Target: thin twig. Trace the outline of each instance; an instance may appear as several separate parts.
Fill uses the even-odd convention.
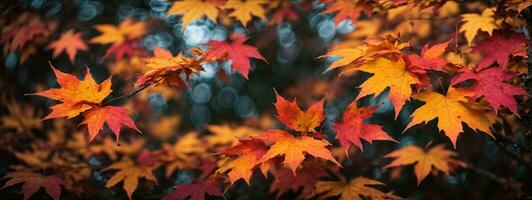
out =
[[[133,91],[118,97],[113,98],[109,100],[102,104],[104,106],[108,105],[112,103],[123,99],[127,99],[137,94],[150,86],[158,83],[166,77],[167,76],[164,76],[159,79],[155,81],[148,84],[146,84],[140,87]]]
[[[532,164],[528,162],[522,158],[518,155],[515,154],[506,148],[505,146],[495,139],[491,137],[487,137],[493,142],[505,153],[509,155],[512,158],[521,164],[525,165],[527,168],[532,169]]]
[[[508,182],[507,180],[501,177],[500,177],[493,173],[489,171],[473,166],[470,162],[466,162],[467,167],[466,169],[476,173],[480,175],[482,175],[495,182],[496,182],[502,186],[506,187],[508,186],[507,182]]]

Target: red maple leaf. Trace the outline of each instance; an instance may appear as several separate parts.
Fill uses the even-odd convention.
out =
[[[524,35],[515,33],[510,33],[494,32],[493,36],[480,42],[473,48],[472,52],[482,52],[482,58],[478,64],[477,70],[481,70],[486,68],[497,62],[499,66],[506,67],[509,60],[509,56],[517,52],[524,51],[527,39]]]
[[[14,171],[16,172],[11,172],[7,174],[4,178],[10,178],[1,189],[17,184],[24,182],[22,186],[22,192],[24,195],[24,200],[28,199],[34,194],[42,187],[44,188],[45,192],[49,195],[55,200],[59,200],[61,193],[61,185],[64,185],[64,181],[56,176],[42,176],[42,175],[30,172],[18,171]]]
[[[363,146],[361,142],[362,139],[371,143],[372,141],[377,140],[385,140],[397,142],[385,132],[382,129],[381,125],[367,124],[363,122],[371,117],[378,107],[377,106],[371,107],[358,108],[355,102],[350,103],[344,112],[341,122],[335,122],[334,125],[333,130],[336,131],[336,137],[340,142],[347,155],[352,143],[353,144],[362,150]]]
[[[277,195],[277,199],[283,194],[291,190],[295,192],[302,188],[300,196],[302,199],[306,199],[310,197],[313,193],[314,187],[318,180],[318,178],[329,177],[329,175],[325,169],[332,169],[336,174],[338,167],[331,167],[324,164],[318,161],[313,160],[303,163],[301,168],[295,176],[290,169],[279,166],[273,173],[274,180],[270,188],[270,193],[278,191]]]
[[[524,89],[505,82],[514,79],[514,74],[505,70],[503,67],[498,66],[474,72],[468,69],[461,70],[461,72],[454,77],[451,84],[454,85],[467,80],[473,80],[476,82],[472,87],[474,94],[471,98],[477,99],[483,96],[486,101],[497,111],[502,106],[506,107],[512,112],[517,112],[517,103],[514,98],[514,96],[520,96],[527,95],[527,93]]]
[[[248,80],[248,74],[251,69],[249,58],[253,58],[260,59],[266,61],[257,50],[254,46],[247,45],[243,43],[249,38],[245,37],[238,37],[231,43],[224,41],[211,41],[207,44],[212,48],[206,55],[207,59],[217,60],[218,59],[223,59],[225,58],[232,61],[232,68],[234,69]]]
[[[112,55],[114,55],[115,59],[115,62],[121,60],[126,56],[131,57],[135,55],[139,55],[142,56],[146,54],[146,52],[144,49],[140,48],[140,40],[136,39],[128,41],[125,41],[121,43],[113,44],[106,52],[102,59],[106,59]]]
[[[162,200],[182,200],[186,199],[190,196],[189,200],[204,200],[206,194],[213,196],[222,196],[223,194],[220,185],[216,179],[211,178],[204,181],[191,183],[177,186],[174,192],[168,194],[164,196]]]

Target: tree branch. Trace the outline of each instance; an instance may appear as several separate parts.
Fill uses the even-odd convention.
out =
[[[133,91],[118,97],[113,98],[107,101],[102,104],[103,106],[110,105],[110,104],[120,100],[127,99],[137,94],[147,88],[155,84],[157,84],[167,76],[162,76],[162,77],[155,81],[148,84],[146,84],[140,87]]]

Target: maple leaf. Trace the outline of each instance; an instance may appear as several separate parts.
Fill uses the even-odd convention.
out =
[[[314,186],[318,180],[318,178],[322,178],[329,177],[329,174],[326,170],[326,166],[322,163],[318,161],[306,161],[303,163],[301,168],[295,176],[289,168],[278,168],[273,171],[274,179],[270,187],[270,193],[277,192],[276,198],[279,199],[281,195],[286,193],[290,190],[296,192],[301,188],[302,188],[301,192],[297,199],[309,199],[312,195],[314,191]],[[338,168],[332,168],[332,170],[336,170]]]
[[[479,30],[487,32],[491,36],[494,29],[499,28],[493,16],[495,10],[490,8],[483,11],[481,15],[477,14],[465,14],[461,15],[462,19],[465,23],[460,27],[460,32],[464,32],[468,45],[471,45]]]
[[[251,69],[249,58],[253,58],[262,60],[266,61],[257,50],[254,46],[247,45],[243,43],[249,38],[245,37],[237,37],[234,41],[230,43],[226,41],[219,41],[211,40],[208,44],[211,48],[205,56],[206,56],[208,60],[217,60],[225,58],[232,61],[231,67],[247,79],[248,79],[248,74]],[[256,2],[254,1],[246,1],[249,2]]]
[[[405,103],[410,97],[412,93],[411,85],[420,83],[419,79],[407,70],[405,62],[402,58],[396,61],[383,58],[376,58],[378,59],[368,62],[361,66],[358,70],[374,74],[372,76],[359,86],[361,90],[356,99],[357,100],[365,96],[373,94],[378,95],[384,92],[385,89],[389,88],[388,98],[394,106],[395,118],[397,118],[401,109]]]
[[[450,41],[437,44],[429,48],[429,45],[427,44],[422,48],[421,55],[411,54],[404,56],[409,63],[408,67],[410,72],[415,72],[419,74],[426,73],[425,70],[443,71],[443,67],[448,63],[447,60],[442,57]]]
[[[402,199],[392,193],[385,193],[371,186],[384,186],[385,184],[379,181],[363,177],[358,177],[348,182],[342,181],[318,181],[316,185],[316,193],[320,194],[324,193],[319,197],[323,199],[336,196],[340,196],[339,200],[373,199]]]
[[[253,15],[254,16],[258,17],[264,20],[266,20],[265,13],[265,9],[262,7],[269,2],[266,0],[255,0],[251,1],[247,0],[229,0],[221,7],[224,9],[233,9],[233,11],[228,15],[234,17],[241,22],[244,27],[246,27],[248,22],[252,19]]]
[[[132,120],[128,117],[126,109],[120,107],[108,106],[102,106],[102,101],[112,92],[111,87],[111,77],[99,84],[93,78],[88,67],[84,79],[80,80],[76,77],[72,75],[64,73],[51,66],[57,79],[57,83],[62,87],[58,89],[51,89],[30,95],[37,95],[60,101],[62,103],[52,106],[52,112],[45,117],[45,120],[50,119],[63,117],[72,118],[78,116],[81,112],[86,119],[80,124],[87,124],[90,138],[89,142],[91,142],[105,123],[109,126],[115,135],[118,142],[120,128],[123,124],[140,132],[136,127]]]
[[[239,138],[248,138],[259,134],[259,131],[253,128],[245,126],[232,127],[226,123],[222,125],[207,125],[207,129],[214,135],[209,135],[204,138],[209,145],[209,146],[217,148],[222,147],[229,147],[233,146],[237,144]]]
[[[123,182],[123,188],[126,192],[130,200],[133,193],[138,187],[138,182],[140,178],[144,178],[151,181],[157,182],[155,177],[152,173],[154,167],[152,166],[136,165],[129,157],[124,157],[122,161],[114,163],[101,171],[118,170],[106,183],[106,187],[110,188],[119,183],[119,182]]]
[[[180,87],[187,88],[186,84],[179,75],[184,72],[186,80],[193,74],[198,74],[199,72],[204,70],[201,64],[206,61],[202,51],[198,49],[193,49],[192,53],[197,57],[201,57],[196,59],[195,57],[187,58],[180,54],[174,57],[170,51],[157,47],[154,51],[154,57],[146,58],[142,59],[149,70],[136,80],[136,87],[141,87],[149,84],[163,82],[171,86],[179,85]]]
[[[392,158],[394,159],[391,163],[384,167],[385,168],[395,167],[399,166],[415,164],[414,169],[416,175],[418,186],[426,177],[432,170],[434,168],[445,173],[448,176],[451,171],[456,167],[460,166],[465,168],[466,164],[465,163],[454,158],[458,156],[456,152],[450,150],[446,150],[444,145],[440,144],[432,148],[427,152],[417,146],[411,145],[402,148],[385,155],[386,158]]]
[[[128,18],[123,21],[117,26],[110,24],[96,25],[95,28],[102,34],[91,39],[90,43],[103,44],[119,44],[129,40],[135,39],[140,37],[145,34],[146,25],[143,21],[135,22],[132,18]]]
[[[192,167],[198,165],[198,157],[206,152],[205,146],[203,141],[199,138],[197,132],[189,132],[182,137],[178,139],[172,147],[170,147],[169,154],[164,160],[168,162],[165,166],[165,174],[168,178],[176,169],[184,169]]]
[[[362,1],[340,0],[336,1],[326,0],[325,2],[332,3],[324,9],[321,13],[325,14],[336,13],[335,20],[335,24],[338,24],[343,21],[347,19],[351,20],[352,23],[356,22],[360,16],[362,11],[369,16],[371,16],[372,8],[367,1]]]
[[[115,62],[119,62],[120,61],[126,56],[132,58],[137,56],[141,56],[146,54],[146,51],[140,47],[140,42],[142,42],[138,39],[133,39],[125,42],[114,44],[110,47],[107,50],[105,54],[102,58],[102,59],[106,59],[110,57],[110,56],[114,54]]]
[[[14,171],[16,172],[11,172],[6,175],[3,179],[10,178],[0,190],[11,186],[16,184],[23,183],[22,187],[22,191],[24,195],[24,200],[28,199],[34,194],[42,187],[43,187],[46,193],[55,200],[59,200],[61,193],[61,185],[64,185],[64,181],[56,176],[44,176],[35,173],[22,171]]]
[[[217,173],[224,173],[230,170],[228,175],[232,185],[239,179],[244,179],[249,186],[250,180],[254,168],[258,165],[260,160],[265,153],[268,149],[265,144],[261,140],[255,139],[249,139],[247,140],[239,140],[238,144],[234,146],[223,151],[222,153],[226,155],[231,156],[235,155],[239,157],[228,161],[223,164],[217,171]],[[265,175],[266,177],[266,172],[262,171]]]
[[[346,74],[355,71],[357,71],[360,66],[366,63],[382,57],[391,58],[398,58],[402,55],[401,50],[409,46],[409,44],[400,41],[396,38],[390,35],[386,35],[381,37],[372,37],[365,40],[364,44],[360,45],[356,45],[356,47],[352,47],[333,49],[326,54],[318,58],[331,57],[340,57],[340,58],[332,62],[330,66],[326,69],[324,73],[337,68],[342,68],[342,72],[340,75]]]
[[[0,43],[7,44],[6,47],[12,51],[18,49],[20,50],[24,48],[28,42],[40,35],[47,34],[48,30],[46,26],[38,16],[31,16],[27,13],[24,13],[13,23],[7,26],[2,29],[2,35],[0,39]]]
[[[276,10],[273,14],[270,21],[270,24],[274,25],[278,25],[283,23],[285,20],[286,19],[289,21],[297,21],[299,18],[298,14],[291,8],[287,7],[283,7]]]
[[[528,94],[524,89],[505,82],[514,80],[514,74],[498,66],[474,72],[466,68],[460,71],[460,73],[454,76],[451,84],[454,85],[467,80],[474,80],[475,84],[470,88],[474,91],[473,99],[477,99],[483,97],[494,109],[497,112],[501,106],[508,108],[511,112],[516,113],[517,111],[517,103],[513,96],[524,96]]]
[[[62,102],[51,107],[52,112],[45,117],[45,120],[49,119],[65,117],[70,118],[76,117],[79,114],[92,108],[96,105],[100,105],[105,98],[112,92],[111,87],[111,77],[99,84],[94,80],[88,68],[84,79],[80,80],[75,76],[62,72],[51,66],[56,77],[58,83],[61,88],[55,89],[51,89],[33,94],[31,95],[38,95]]]
[[[54,58],[58,57],[61,52],[65,51],[69,58],[71,62],[74,62],[75,57],[78,51],[87,51],[88,47],[82,38],[82,34],[81,33],[77,33],[73,30],[75,29],[71,29],[66,32],[62,34],[60,38],[56,41],[52,43],[47,47],[50,49],[54,49],[53,56]]]
[[[264,141],[274,143],[259,162],[265,162],[275,157],[284,155],[284,159],[283,164],[291,169],[295,175],[297,167],[305,160],[305,153],[309,154],[315,157],[323,158],[341,166],[335,159],[326,147],[331,144],[325,140],[320,140],[307,136],[303,136],[295,137],[286,131],[280,130],[268,130],[257,136],[256,138]]]
[[[99,132],[103,127],[104,123],[108,125],[108,126],[115,135],[117,143],[119,139],[121,126],[126,126],[135,130],[141,132],[136,126],[133,121],[128,115],[128,110],[122,107],[112,106],[105,106],[101,107],[95,107],[92,109],[87,111],[83,114],[84,120],[79,124],[86,124],[88,128],[89,136],[89,143],[97,136]]]
[[[382,129],[381,125],[367,124],[363,122],[371,117],[378,107],[376,106],[372,107],[358,108],[355,102],[348,105],[344,112],[341,122],[335,122],[333,128],[336,133],[336,137],[340,142],[345,151],[346,155],[347,155],[350,148],[352,143],[353,144],[362,150],[363,146],[361,142],[362,139],[371,143],[372,141],[377,140],[385,140],[397,142],[385,132]]]
[[[467,97],[471,96],[471,92],[463,89],[456,89],[450,86],[446,95],[431,91],[422,92],[413,96],[413,98],[426,102],[426,104],[415,110],[411,115],[412,120],[405,129],[405,131],[414,125],[430,121],[438,117],[438,129],[444,132],[446,136],[450,139],[454,147],[456,147],[456,143],[459,133],[463,132],[463,128],[462,121],[475,130],[479,130],[493,137],[489,128],[491,127],[492,121],[486,114],[474,107],[476,103],[467,101]]]
[[[168,194],[161,199],[164,200],[184,200],[188,197],[190,198],[187,200],[204,200],[206,194],[213,196],[223,196],[222,190],[220,185],[217,180],[213,178],[206,179],[208,180],[197,182],[193,182],[188,184],[178,185],[174,191]]]
[[[181,121],[181,116],[177,114],[173,115],[171,115],[162,117],[157,121],[150,123],[149,126],[150,133],[157,138],[163,140],[168,138],[173,135],[179,126],[179,125]]]
[[[300,109],[295,99],[291,102],[287,101],[283,97],[276,93],[276,100],[275,106],[278,113],[278,120],[288,127],[294,130],[302,132],[316,132],[314,129],[320,125],[324,118],[323,113],[323,109],[324,99],[314,104],[305,112]]]
[[[35,112],[33,108],[27,105],[21,105],[14,101],[10,101],[6,103],[6,107],[9,114],[8,116],[0,116],[0,122],[4,129],[15,129],[17,133],[29,133],[33,129],[42,129],[42,121],[34,117]]]
[[[493,36],[487,39],[483,40],[474,46],[471,52],[482,52],[482,59],[478,62],[477,70],[481,70],[486,68],[497,62],[500,66],[504,67],[508,66],[509,56],[519,51],[524,51],[526,48],[526,38],[523,34],[511,33],[504,33],[496,31]]]
[[[218,16],[218,7],[225,1],[221,0],[208,0],[204,1],[192,0],[186,0],[182,1],[177,1],[173,3],[172,7],[167,11],[167,15],[182,15],[182,19],[183,25],[181,31],[193,21],[200,19],[204,16],[211,20],[215,22]]]

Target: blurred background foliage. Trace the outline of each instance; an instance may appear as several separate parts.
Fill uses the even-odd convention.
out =
[[[162,85],[150,88],[123,102],[143,134],[129,133],[123,134],[119,148],[112,140],[111,132],[107,131],[86,149],[86,160],[75,160],[85,171],[73,172],[87,175],[87,179],[63,193],[63,199],[113,199],[126,197],[122,188],[105,189],[104,184],[111,175],[100,171],[122,155],[135,155],[143,149],[156,150],[167,144],[171,144],[192,130],[202,135],[211,135],[213,131],[207,129],[208,125],[230,124],[225,131],[231,132],[238,127],[249,127],[257,131],[283,126],[275,120],[275,90],[289,99],[295,98],[304,109],[321,99],[326,98],[324,132],[333,142],[332,122],[339,119],[342,111],[358,94],[360,84],[369,74],[359,74],[338,78],[338,72],[323,73],[333,59],[318,59],[335,45],[358,45],[366,37],[380,32],[399,33],[402,39],[410,41],[414,49],[421,49],[424,44],[433,44],[449,39],[455,31],[455,24],[445,20],[458,17],[460,10],[481,10],[485,5],[479,2],[455,3],[443,7],[440,16],[433,16],[433,21],[407,21],[409,12],[395,14],[389,11],[387,16],[362,16],[356,24],[347,19],[336,25],[334,15],[320,13],[328,6],[313,0],[294,8],[298,13],[299,20],[270,25],[267,21],[255,19],[245,28],[238,22],[226,21],[217,24],[207,19],[194,21],[183,29],[179,15],[166,16],[171,3],[163,0],[66,0],[8,0],[0,3],[2,10],[2,27],[25,11],[47,23],[55,23],[55,34],[72,29],[82,33],[85,41],[99,34],[92,26],[99,24],[115,24],[127,18],[145,21],[150,27],[141,44],[142,48],[152,51],[155,46],[167,49],[176,54],[194,47],[204,47],[209,40],[223,40],[233,33],[241,33],[251,39],[246,43],[256,47],[268,62],[252,60],[252,69],[248,81],[231,69],[228,62],[204,64],[206,71],[189,80],[189,89],[182,90]],[[445,178],[430,176],[420,186],[416,186],[412,168],[385,170],[381,168],[387,161],[383,156],[395,149],[411,144],[427,146],[433,143],[448,143],[447,136],[435,133],[437,128],[434,120],[426,126],[417,126],[402,134],[413,110],[422,104],[418,101],[407,103],[398,118],[394,120],[393,107],[387,99],[387,93],[373,98],[363,97],[358,105],[381,105],[370,121],[382,125],[388,134],[398,140],[398,144],[388,142],[364,143],[364,150],[354,152],[339,171],[348,179],[364,176],[383,181],[400,196],[415,199],[503,199],[515,197],[515,193],[525,193],[528,198],[532,190],[530,171],[504,154],[489,137],[467,130],[458,142],[456,150],[462,159],[478,167],[516,180],[523,187],[502,186],[480,174],[460,170]],[[47,62],[65,72],[81,76],[87,66],[98,83],[113,75],[113,98],[132,90],[136,71],[140,64],[132,59],[123,65],[110,59],[103,59],[107,46],[90,44],[90,51],[80,51],[72,64],[65,54],[52,59],[52,52],[37,42],[36,51],[23,61],[24,51],[2,52],[4,66],[0,68],[1,111],[3,117],[15,115],[23,122],[14,129],[3,124],[0,142],[0,176],[5,175],[13,166],[24,165],[39,156],[34,153],[22,154],[52,148],[55,140],[75,141],[75,137],[84,137],[83,128],[74,126],[81,120],[68,121],[63,119],[40,121],[54,101],[23,95],[58,86]],[[140,199],[159,199],[176,185],[191,182],[196,170],[180,170],[167,178],[160,178],[157,185],[148,181],[142,181],[134,196]],[[254,176],[249,187],[242,180],[227,190],[226,199],[272,199],[276,194],[269,194],[267,185],[273,181],[271,177]],[[16,199],[21,197],[18,188],[0,190],[1,198]],[[296,198],[297,190],[282,195],[281,199]],[[526,143],[523,134],[515,134],[514,140]],[[41,145],[33,141],[44,138],[51,142]],[[505,145],[511,151],[519,152],[517,145]],[[41,191],[34,199],[50,198]],[[157,177],[164,177],[164,170],[156,170]],[[76,196],[76,190],[83,190],[83,196]],[[57,38],[56,34],[42,40]],[[135,145],[137,140],[142,140],[142,145]],[[340,42],[349,40],[354,44]],[[472,55],[468,59],[479,59]],[[42,174],[50,173],[43,169]]]

